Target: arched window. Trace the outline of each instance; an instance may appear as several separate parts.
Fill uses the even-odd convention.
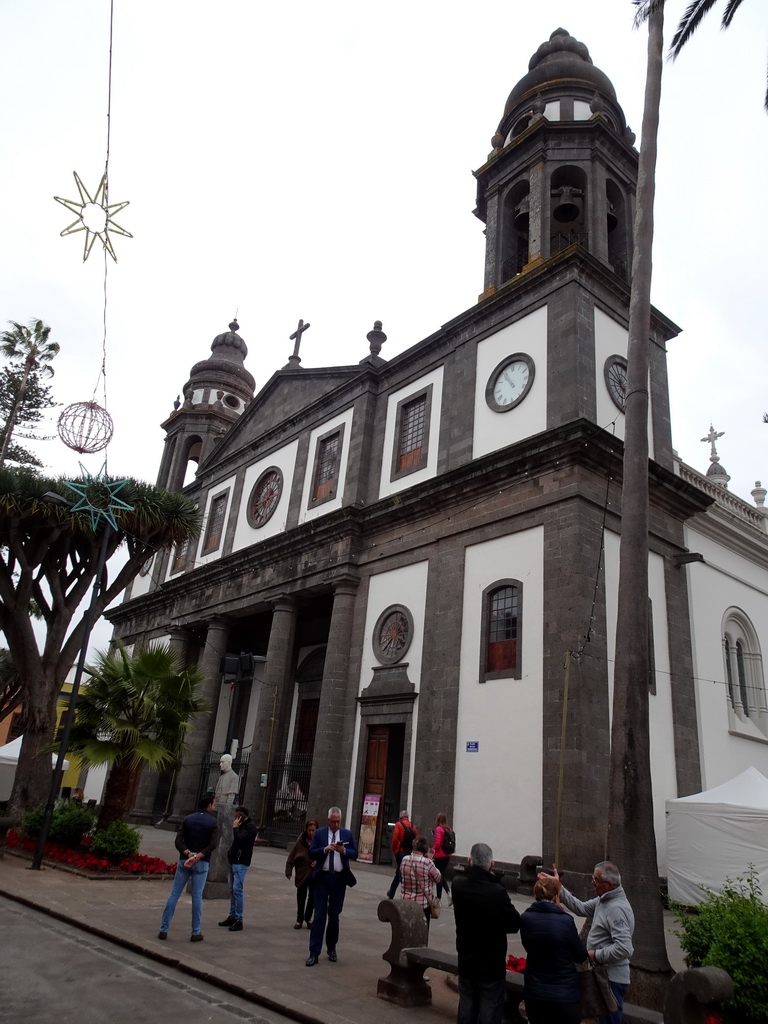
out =
[[[522,629],[522,584],[517,580],[498,580],[483,592],[483,619],[481,639],[481,661],[479,678],[481,682],[498,678],[521,678]]]
[[[738,720],[748,719],[759,725],[763,732],[768,728],[768,715],[761,655],[756,633],[748,617],[738,609],[730,608],[724,617],[723,638],[723,649],[729,710]]]
[[[529,184],[527,180],[515,183],[506,194],[504,200],[501,244],[502,248],[502,267],[500,284],[504,283],[522,272],[529,260]]]

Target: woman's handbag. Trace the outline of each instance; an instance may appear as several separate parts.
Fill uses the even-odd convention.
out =
[[[581,1017],[584,1019],[604,1017],[617,1011],[618,1005],[611,989],[605,967],[591,964],[586,970],[579,970],[579,976],[581,984],[582,1004]]]
[[[431,918],[436,919],[440,916],[441,903],[439,898],[433,895],[428,895],[427,897],[429,905]]]

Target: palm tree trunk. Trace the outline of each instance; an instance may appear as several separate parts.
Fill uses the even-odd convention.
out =
[[[141,770],[123,763],[118,763],[113,765],[109,773],[105,789],[103,802],[98,822],[98,830],[105,829],[114,821],[122,821],[132,808],[134,803]]]
[[[658,873],[650,765],[648,619],[648,544],[649,508],[648,457],[648,391],[651,277],[656,156],[663,60],[663,5],[659,4],[649,13],[648,61],[636,205],[629,330],[627,398],[626,402],[619,585],[611,747],[611,771],[607,844],[608,856],[619,865],[635,917],[632,1000],[660,1010],[668,981],[672,973],[666,954],[662,909],[658,889]]]
[[[32,369],[36,364],[35,355],[30,352],[25,361],[24,370],[16,399],[10,412],[6,424],[2,444],[0,448],[0,469],[4,465],[11,438],[19,411],[22,407],[28,379]]]

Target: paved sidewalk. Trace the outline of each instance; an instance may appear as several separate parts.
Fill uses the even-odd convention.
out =
[[[433,1007],[403,1010],[376,997],[377,979],[390,971],[382,956],[390,941],[390,926],[377,920],[377,906],[385,894],[393,871],[388,867],[360,864],[354,868],[359,885],[348,891],[342,916],[337,964],[331,964],[323,953],[319,965],[306,969],[304,962],[308,954],[308,929],[295,930],[295,886],[284,877],[285,851],[257,846],[245,885],[245,928],[236,934],[216,925],[229,913],[227,900],[205,900],[203,914],[204,942],[190,945],[191,917],[189,896],[182,895],[166,942],[157,940],[157,931],[171,882],[157,879],[85,879],[58,869],[28,870],[28,861],[9,855],[0,859],[0,890],[2,894],[55,915],[145,955],[176,967],[308,1024],[326,1024],[331,1016],[340,1024],[376,1020],[378,1024],[410,1024],[442,1024],[455,1019],[457,996],[445,985],[445,976],[436,971],[429,971],[433,994]],[[144,826],[141,853],[174,860],[173,833]],[[442,916],[431,924],[430,945],[438,949],[455,950],[454,916],[444,903]],[[683,966],[671,919],[666,921],[670,959],[676,970]],[[517,936],[509,936],[509,953],[525,955]],[[514,903],[522,912],[531,900],[515,897]]]

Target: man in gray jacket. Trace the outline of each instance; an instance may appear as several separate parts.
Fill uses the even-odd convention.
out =
[[[596,894],[595,898],[585,901],[579,900],[563,886],[560,893],[560,902],[570,911],[579,916],[590,918],[591,924],[586,944],[590,959],[595,963],[606,967],[610,985],[618,1005],[617,1011],[610,1015],[599,1018],[599,1024],[623,1024],[623,1006],[624,996],[630,981],[630,961],[633,951],[632,938],[634,927],[634,915],[621,883],[620,873],[615,864],[604,860],[595,866],[591,882]]]

